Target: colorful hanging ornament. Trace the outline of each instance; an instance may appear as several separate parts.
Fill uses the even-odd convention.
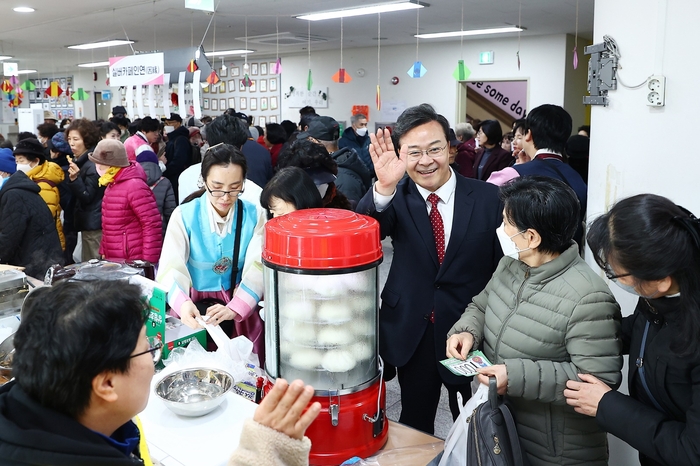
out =
[[[412,78],[420,78],[424,76],[427,71],[427,69],[423,66],[421,61],[416,61],[407,72],[408,76]]]
[[[281,58],[279,55],[279,36],[278,17],[276,17],[276,52],[277,58],[276,62],[272,66],[270,72],[273,74],[281,74],[282,71]]]
[[[308,70],[307,83],[307,90],[309,91],[311,90],[313,85],[312,70],[310,69]]]
[[[20,86],[21,89],[29,91],[34,91],[36,88],[35,84],[29,79],[28,79],[24,81]]]
[[[81,101],[89,99],[89,94],[82,88],[78,88],[72,94],[71,99],[75,101]]]
[[[344,68],[340,68],[332,77],[332,80],[337,83],[348,83],[353,80],[352,79],[349,74],[348,74]]]
[[[281,58],[277,58],[276,62],[273,64],[272,69],[272,73],[278,75],[282,73],[282,69]]]
[[[578,60],[577,43],[578,31],[579,9],[579,4],[578,0],[577,0],[576,5],[576,14],[575,37],[575,45],[573,51],[573,67],[575,71],[578,67]]]
[[[19,79],[18,76],[13,75],[9,77],[9,79],[10,83],[15,87],[17,87],[19,83]]]
[[[13,87],[10,82],[9,80],[5,79],[0,87],[1,90],[6,93],[10,93],[13,89]]]
[[[22,102],[22,101],[18,95],[16,95],[10,102],[10,106],[13,107],[19,107]]]
[[[376,92],[376,107],[379,112],[381,109],[381,100],[380,85],[377,85]]]
[[[199,68],[197,64],[196,60],[192,59],[193,60],[190,60],[188,65],[186,69],[188,72],[192,72],[192,73],[198,70]]]
[[[243,82],[244,87],[248,88],[251,87],[252,83],[252,81],[248,74],[247,73],[244,75]]]
[[[48,97],[58,97],[63,93],[63,89],[61,89],[58,82],[56,81],[55,81],[50,84],[48,88],[46,89],[45,94]]]
[[[206,82],[211,85],[215,85],[219,83],[220,79],[216,72],[213,69],[212,71],[208,77],[206,78]]]
[[[471,72],[465,65],[463,60],[458,60],[458,64],[457,67],[453,73],[453,77],[458,81],[465,81],[470,77]]]

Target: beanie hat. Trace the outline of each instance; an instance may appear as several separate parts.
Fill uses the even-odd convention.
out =
[[[71,155],[72,153],[70,146],[65,139],[65,134],[62,132],[57,132],[51,139],[47,141],[47,147],[55,152]]]
[[[151,162],[156,164],[157,166],[158,162],[158,158],[156,154],[152,151],[150,150],[145,150],[147,151],[143,151],[137,155],[136,160],[138,163]]]
[[[102,139],[97,145],[94,151],[88,155],[88,158],[95,163],[96,163],[108,166],[121,167],[125,167],[129,166],[129,162],[124,145],[119,140],[109,139]]]
[[[37,139],[33,138],[28,138],[20,141],[17,144],[14,151],[14,155],[29,155],[33,158],[39,158],[43,160],[45,158],[44,149],[41,143]]]
[[[2,148],[0,151],[0,172],[8,173],[11,175],[16,172],[16,162],[11,149],[7,148]]]

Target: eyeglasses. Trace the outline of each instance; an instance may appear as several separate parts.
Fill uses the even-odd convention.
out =
[[[228,195],[229,197],[234,198],[236,197],[244,191],[244,187],[242,186],[241,188],[229,191],[217,190],[211,190],[208,186],[204,185],[209,193],[215,198],[220,198],[224,196],[224,195]]]
[[[605,263],[603,269],[604,272],[606,276],[609,280],[614,281],[620,278],[621,278],[633,275],[631,273],[615,274],[611,267],[608,263]]]
[[[149,349],[147,350],[130,356],[130,358],[134,358],[151,352],[152,359],[155,366],[161,360],[163,344],[158,337],[147,337],[149,345]]]
[[[413,150],[407,153],[409,159],[415,161],[420,160],[424,154],[431,158],[436,158],[440,157],[443,152],[448,144],[444,146],[440,147],[435,147],[425,150]]]

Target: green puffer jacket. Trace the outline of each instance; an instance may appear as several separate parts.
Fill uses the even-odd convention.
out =
[[[621,315],[619,306],[607,286],[578,255],[578,246],[574,244],[556,259],[532,269],[522,262],[504,256],[487,286],[473,301],[447,335],[468,331],[475,336],[474,350],[483,342],[483,351],[493,364],[505,364],[508,376],[507,395],[511,402],[521,443],[527,454],[532,466],[567,465],[607,466],[607,436],[596,424],[595,418],[578,414],[566,404],[563,392],[567,380],[578,380],[577,373],[591,373],[614,388],[620,384],[622,364],[620,332]]]

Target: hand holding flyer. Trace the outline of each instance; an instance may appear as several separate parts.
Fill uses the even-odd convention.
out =
[[[476,375],[479,369],[493,365],[485,356],[482,352],[477,350],[470,353],[466,359],[462,360],[455,358],[450,358],[440,361],[444,366],[454,374],[467,377]]]

